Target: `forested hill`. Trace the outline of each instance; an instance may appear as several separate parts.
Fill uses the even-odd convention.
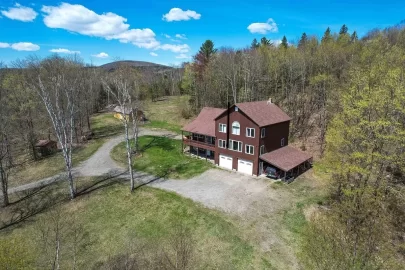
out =
[[[123,60],[121,61],[116,61],[99,66],[99,67],[104,69],[107,70],[112,70],[117,69],[118,66],[128,66],[133,67],[138,69],[157,70],[162,70],[173,69],[173,67],[168,66],[154,63],[150,62],[142,61]]]

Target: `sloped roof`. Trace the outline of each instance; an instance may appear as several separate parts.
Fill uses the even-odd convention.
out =
[[[291,118],[282,110],[276,105],[272,103],[268,103],[267,101],[256,101],[258,102],[253,102],[237,103],[236,106],[257,124],[261,127],[283,122],[291,120]]]
[[[201,111],[197,118],[192,121],[192,122],[183,127],[183,130],[189,132],[215,137],[215,118],[224,112],[226,110],[222,109],[209,107],[204,107]]]
[[[268,153],[262,154],[259,158],[271,164],[284,171],[288,171],[296,167],[306,161],[313,157],[309,154],[290,146],[285,146],[283,147]]]
[[[122,114],[128,115],[132,112],[132,108],[126,107],[117,106],[112,110],[115,112]]]
[[[34,145],[37,147],[43,147],[49,145],[47,144],[55,143],[55,144],[58,142],[46,139],[44,140],[40,140]]]

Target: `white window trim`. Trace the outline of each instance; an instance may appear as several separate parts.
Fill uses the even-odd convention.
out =
[[[232,124],[232,134],[235,135],[240,135],[240,128],[241,130],[240,126],[240,123],[238,121],[234,121]],[[234,133],[234,124],[236,128],[237,126],[238,133]],[[238,125],[235,125],[236,124]]]
[[[226,148],[226,144],[226,140],[219,139],[218,142],[218,147],[221,148]],[[222,144],[223,142],[225,145],[223,147]]]
[[[281,146],[284,146],[285,144],[285,138],[282,138],[281,141]]]
[[[254,146],[253,145],[249,145],[245,144],[245,153],[247,154],[254,155]],[[252,150],[252,152],[250,153],[246,150],[249,148],[253,149]]]
[[[239,152],[243,152],[243,143],[244,142],[240,141],[229,139],[229,143],[228,148],[229,150]],[[240,144],[240,150],[234,150],[234,149],[230,147],[233,147],[233,142],[237,142],[238,143],[238,147]],[[239,149],[239,146],[238,148]]]
[[[262,145],[260,147],[260,155],[263,155],[265,151],[265,147],[266,146]]]
[[[255,129],[253,128],[246,128],[246,137],[255,138]],[[247,131],[252,130],[253,130],[253,136],[249,136],[249,132]]]
[[[266,134],[264,133],[266,133],[266,129],[264,128],[262,128],[261,131],[261,138],[264,138]]]
[[[226,124],[219,123],[219,132],[224,133],[226,133]],[[221,127],[222,125],[224,127],[222,132]]]

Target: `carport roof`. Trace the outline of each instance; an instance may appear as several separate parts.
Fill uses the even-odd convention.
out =
[[[286,146],[281,148],[265,154],[261,155],[259,158],[271,164],[284,171],[288,171],[307,161],[313,157],[309,154],[290,146]]]

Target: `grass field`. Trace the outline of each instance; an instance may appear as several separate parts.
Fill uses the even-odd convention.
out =
[[[147,101],[145,105],[145,113],[150,123],[145,124],[145,127],[164,129],[179,133],[181,132],[181,127],[188,123],[191,119],[184,119],[181,114],[181,110],[184,105],[188,103],[189,96],[173,96],[169,97],[165,97],[160,101],[153,102]]]
[[[11,174],[9,186],[13,187],[21,185],[40,180],[41,179],[53,176],[66,170],[64,159],[61,152],[57,152],[51,156],[45,158],[38,161],[28,163],[23,166],[17,168],[17,170]],[[74,149],[72,154],[73,166],[75,166],[89,158],[93,154],[97,151],[100,146],[102,146],[105,140],[101,138],[89,141],[83,145],[79,147]]]
[[[137,170],[146,172],[157,176],[181,179],[189,178],[200,174],[212,167],[211,163],[202,160],[191,158],[181,153],[181,141],[164,137],[148,136],[139,137],[139,145],[141,154],[138,157],[134,158],[133,167]],[[124,166],[127,164],[127,159],[126,154],[125,143],[123,142],[116,146],[111,153],[111,157],[116,161]]]
[[[143,251],[147,256],[164,250],[170,255],[173,250],[173,237],[178,237],[179,228],[187,233],[187,242],[191,247],[192,269],[258,269],[265,262],[249,243],[241,238],[242,233],[222,214],[214,210],[210,210],[172,193],[146,187],[138,188],[134,194],[129,193],[129,182],[117,182],[95,178],[84,178],[79,180],[80,189],[90,192],[70,202],[66,197],[67,187],[61,183],[54,185],[23,200],[6,209],[0,209],[0,219],[7,222],[15,211],[20,208],[19,213],[29,213],[35,210],[31,208],[47,205],[41,214],[36,214],[20,223],[0,231],[0,252],[8,252],[8,262],[18,261],[29,269],[36,269],[50,268],[45,266],[47,256],[43,246],[44,228],[52,235],[54,229],[55,221],[59,220],[61,235],[61,269],[72,269],[73,255],[73,239],[77,239],[75,246],[77,252],[76,262],[79,269],[93,269],[96,265],[134,250],[134,246],[141,246]],[[5,247],[7,243],[13,245],[11,250],[17,249],[15,254]],[[51,250],[55,246],[51,244],[47,250]],[[52,204],[46,204],[47,200],[52,200]],[[54,243],[52,236],[49,243]],[[57,198],[60,203],[54,203]],[[71,234],[75,232],[76,238]],[[54,253],[50,252],[51,258]],[[89,189],[83,188],[93,186]]]

